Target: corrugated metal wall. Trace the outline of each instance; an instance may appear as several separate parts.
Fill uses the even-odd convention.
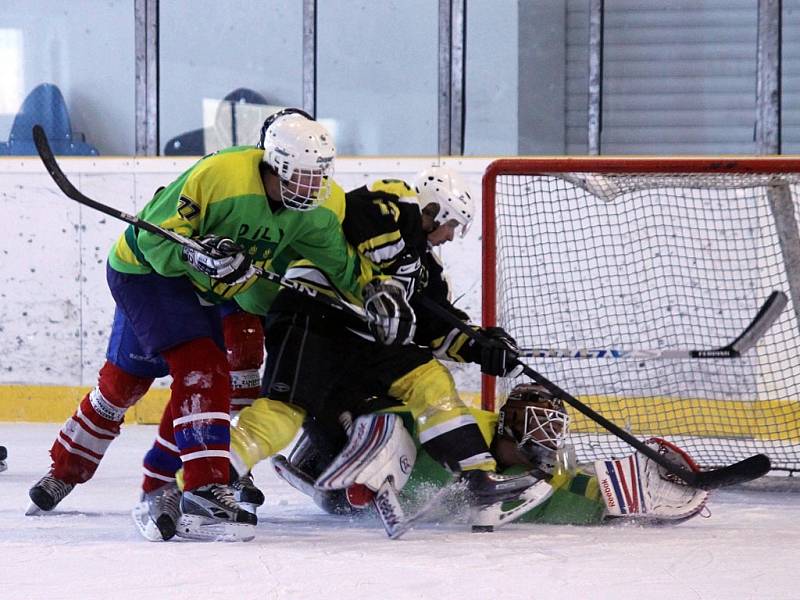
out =
[[[782,71],[782,154],[800,154],[800,0],[783,0]]]
[[[607,154],[694,154],[755,153],[754,129],[756,109],[757,0],[674,0],[655,2],[644,0],[605,0],[601,153]],[[569,0],[567,6],[567,70],[566,137],[568,154],[587,153],[588,42],[589,0]],[[800,4],[800,0],[783,0],[783,153],[800,152]]]

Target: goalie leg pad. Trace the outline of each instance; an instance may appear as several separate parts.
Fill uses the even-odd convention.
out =
[[[323,490],[345,489],[355,484],[363,484],[372,491],[378,491],[386,479],[391,478],[396,489],[402,489],[409,477],[416,458],[416,448],[413,440],[397,415],[391,414],[369,414],[356,418],[347,445],[315,482],[315,488]]]
[[[679,522],[695,516],[704,509],[709,492],[687,486],[649,458],[637,452],[619,460],[595,461],[595,468],[602,497],[606,505],[607,515],[613,517],[632,517],[657,521]],[[673,444],[660,438],[652,438],[645,443],[679,465],[696,472],[700,470],[689,455]]]

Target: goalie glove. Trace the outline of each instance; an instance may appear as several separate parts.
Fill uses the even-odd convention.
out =
[[[601,495],[606,505],[606,515],[613,517],[631,517],[650,520],[654,522],[681,522],[698,514],[705,506],[709,492],[690,487],[643,454],[637,452],[622,459],[599,461],[594,463]],[[687,453],[673,444],[660,438],[651,438],[645,443],[674,463],[696,472],[700,469]]]
[[[416,318],[414,312],[406,298],[404,285],[392,279],[380,280],[375,279],[366,285],[363,292],[366,315],[369,329],[373,336],[380,342],[385,345],[399,344],[404,345],[412,342],[416,328]]]
[[[203,251],[183,245],[182,253],[183,259],[199,271],[216,280],[227,285],[236,285],[247,281],[256,275],[255,270],[251,263],[251,258],[244,252],[243,248],[231,239],[210,234],[196,239]]]

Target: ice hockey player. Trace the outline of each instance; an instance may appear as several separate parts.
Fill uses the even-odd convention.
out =
[[[364,256],[392,278],[366,299],[365,308],[374,319],[369,330],[358,322],[344,323],[340,314],[282,291],[267,310],[266,326],[267,360],[264,379],[266,396],[241,412],[233,432],[234,466],[242,473],[288,444],[305,417],[308,430],[320,429],[336,452],[348,442],[344,429],[339,425],[338,416],[350,408],[342,405],[341,387],[357,385],[363,397],[388,395],[407,406],[416,421],[422,446],[441,464],[461,475],[477,504],[490,504],[517,496],[538,481],[529,475],[499,476],[495,471],[496,464],[471,412],[460,399],[449,371],[433,355],[479,363],[484,371],[496,375],[512,375],[513,340],[501,329],[484,330],[495,341],[487,348],[476,348],[453,330],[427,316],[419,324],[407,298],[414,304],[414,293],[434,298],[464,320],[468,316],[451,305],[441,266],[430,251],[430,246],[452,239],[456,229],[467,229],[474,209],[466,187],[455,173],[437,167],[420,175],[416,191],[400,181],[387,180],[348,193],[343,223],[346,238]],[[286,275],[325,292],[336,290],[312,264],[301,261],[289,267]],[[247,311],[261,313],[264,307],[243,303],[247,294],[237,299]]]
[[[7,450],[4,446],[0,446],[0,472],[7,470]]]
[[[158,517],[169,514],[162,537],[174,535],[178,498],[182,511],[177,531],[188,537],[252,539],[256,518],[236,504],[229,482],[229,430],[230,376],[223,343],[219,304],[265,282],[256,278],[253,267],[263,267],[304,256],[315,260],[337,286],[351,294],[360,294],[357,259],[344,240],[336,215],[318,207],[333,192],[332,172],[335,152],[330,134],[321,125],[295,110],[281,113],[263,129],[264,148],[234,147],[205,157],[154,196],[138,216],[199,241],[203,252],[183,246],[130,226],[110,250],[107,273],[109,286],[117,305],[105,363],[100,371],[98,385],[84,397],[74,415],[64,424],[51,450],[52,468],[30,491],[32,510],[51,510],[78,484],[90,479],[109,444],[117,435],[126,410],[140,399],[156,376],[173,375],[169,408],[174,436],[169,458],[183,464],[185,488],[181,497],[174,483],[154,477],[145,481],[143,501],[153,508]]]
[[[686,486],[650,459],[638,453],[618,459],[601,460],[578,466],[570,464],[568,446],[569,417],[562,403],[540,385],[525,383],[514,387],[499,413],[477,410],[473,411],[502,473],[532,472],[550,483],[551,493],[542,494],[522,512],[513,504],[504,504],[487,524],[501,525],[515,518],[519,521],[558,524],[595,524],[620,518],[628,518],[651,524],[679,523],[701,513],[706,505],[708,492]],[[365,481],[374,488],[375,482],[392,473],[398,481],[407,481],[402,490],[403,502],[408,505],[416,505],[435,488],[446,485],[452,476],[427,455],[423,446],[415,450],[397,442],[394,459],[378,452],[371,463],[363,460],[350,476],[351,486],[344,491],[332,489],[328,482],[332,461],[306,433],[294,448],[288,460],[279,454],[272,460],[277,472],[288,482],[311,497],[323,510],[335,514],[354,514],[366,508],[364,487]],[[697,466],[688,454],[670,442],[654,437],[647,444],[678,464],[697,471]],[[386,409],[398,415],[413,434],[414,421],[402,406]],[[416,454],[410,474],[403,476],[399,465]],[[371,414],[359,418],[370,423],[380,415]],[[337,456],[336,468],[341,473],[343,461]]]

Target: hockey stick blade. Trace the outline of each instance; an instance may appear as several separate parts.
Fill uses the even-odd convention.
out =
[[[737,358],[741,356],[755,345],[771,327],[780,315],[788,302],[786,294],[777,290],[772,292],[745,330],[733,341],[724,347],[713,349],[654,349],[628,350],[616,348],[534,348],[521,350],[519,357],[552,358],[575,358],[586,359],[599,358],[622,359],[687,359],[691,358],[704,359]]]
[[[706,490],[710,490],[748,482],[767,474],[771,468],[770,458],[763,454],[756,454],[736,463],[718,469],[696,473],[695,480],[691,485]]]
[[[769,459],[764,455],[757,454],[737,463],[718,469],[697,473],[672,462],[637,438],[585,404],[527,365],[517,360],[525,375],[544,387],[555,397],[559,398],[657,464],[689,485],[703,489],[709,489],[746,482],[764,475],[769,469]],[[486,336],[471,327],[434,301],[421,295],[419,302],[480,345],[486,345],[490,343]]]
[[[82,194],[69,180],[58,165],[43,128],[39,125],[34,125],[32,132],[37,151],[46,169],[60,190],[68,197],[84,205],[143,230],[170,240],[180,245],[189,247],[202,252],[207,250],[193,239],[183,236],[176,232],[161,227],[132,215],[96,201]],[[256,269],[256,274],[260,277],[305,296],[364,321],[366,317],[363,308],[339,299],[320,294],[314,289],[307,287],[296,281],[283,277],[276,273],[262,269]]]
[[[771,293],[769,297],[762,306],[752,321],[740,336],[728,346],[739,354],[742,354],[754,346],[757,342],[771,327],[780,315],[788,302],[786,294],[781,291],[776,290]]]

